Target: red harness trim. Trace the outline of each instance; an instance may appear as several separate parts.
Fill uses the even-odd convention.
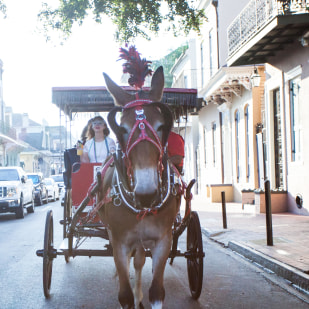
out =
[[[138,99],[138,94],[136,94],[137,99],[128,103],[123,107],[124,109],[135,108],[136,121],[130,133],[126,146],[125,152],[125,156],[127,164],[127,169],[128,177],[132,179],[132,166],[131,161],[129,158],[130,153],[134,147],[138,144],[143,141],[147,141],[153,144],[159,151],[160,155],[158,165],[160,173],[162,175],[163,168],[162,159],[164,151],[164,148],[158,135],[151,125],[146,119],[142,106],[153,103],[153,101],[149,100],[142,99]],[[141,130],[139,136],[137,140],[133,141],[133,136],[137,129]],[[154,138],[149,137],[146,131],[146,127],[153,134]]]
[[[146,209],[142,211],[137,214],[136,218],[138,221],[142,221],[146,216],[151,214],[153,215],[157,215],[158,211],[158,209]]]
[[[137,99],[128,103],[124,106],[124,109],[133,108],[133,107],[142,106],[144,105],[153,103],[153,101],[144,99],[138,99],[137,97]]]

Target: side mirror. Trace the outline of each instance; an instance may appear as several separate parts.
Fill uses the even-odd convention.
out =
[[[24,183],[26,183],[26,176],[23,175],[21,178],[21,182]]]

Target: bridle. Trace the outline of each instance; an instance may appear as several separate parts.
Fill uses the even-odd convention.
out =
[[[127,170],[128,176],[132,181],[132,165],[131,161],[129,157],[132,150],[138,144],[143,141],[147,141],[153,144],[159,151],[158,170],[161,177],[163,170],[163,165],[162,160],[164,152],[164,146],[161,141],[157,133],[152,126],[147,120],[144,112],[143,105],[153,104],[153,101],[149,100],[145,100],[137,99],[126,104],[123,108],[124,110],[134,108],[136,117],[135,120],[136,120],[132,128],[126,144],[124,150],[125,158],[127,165]],[[135,140],[133,140],[133,136],[138,129],[140,132],[138,138]],[[153,138],[149,137],[145,129],[148,128],[152,134]]]
[[[136,214],[141,218],[145,215],[151,213],[153,214],[164,206],[168,198],[172,195],[174,196],[179,194],[179,190],[182,190],[183,184],[180,175],[171,170],[169,164],[164,160],[165,147],[167,136],[165,140],[162,135],[162,141],[156,131],[146,118],[143,107],[149,105],[157,106],[157,107],[162,113],[166,121],[168,112],[165,111],[162,103],[152,102],[154,101],[136,98],[138,99],[131,101],[125,105],[120,107],[115,107],[108,116],[108,120],[111,127],[117,135],[119,142],[121,139],[120,132],[118,126],[115,122],[115,112],[120,111],[134,109],[135,121],[130,132],[127,140],[120,142],[122,153],[122,157],[117,157],[114,153],[115,171],[115,181],[111,188],[110,196],[112,197],[113,203],[116,206],[124,205]],[[135,206],[135,198],[134,194],[126,183],[125,177],[123,177],[119,162],[125,162],[128,180],[131,182],[131,188],[133,188],[133,174],[132,163],[130,157],[132,150],[143,141],[147,141],[154,145],[159,152],[158,169],[158,174],[160,185],[160,201],[155,205],[148,209],[137,209]],[[152,136],[148,136],[150,132]],[[137,135],[137,139],[133,139]],[[163,190],[163,182],[165,182]]]

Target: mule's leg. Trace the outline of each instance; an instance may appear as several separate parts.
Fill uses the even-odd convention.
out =
[[[113,251],[114,259],[119,279],[119,289],[118,298],[121,305],[123,309],[134,309],[134,296],[130,285],[129,276],[130,254],[125,246],[120,244],[115,245],[115,241],[112,243],[114,244]]]
[[[134,292],[136,308],[139,308],[139,306],[143,308],[141,303],[143,298],[142,287],[142,270],[145,263],[145,253],[144,249],[141,247],[136,250],[136,252],[134,258],[135,278],[135,283]]]
[[[151,286],[149,290],[149,300],[153,309],[162,309],[163,303],[165,296],[165,290],[163,284],[164,276],[164,272],[166,264],[170,251],[171,247],[172,239],[171,235],[166,235],[161,241],[156,244],[152,251],[152,260],[153,278]]]

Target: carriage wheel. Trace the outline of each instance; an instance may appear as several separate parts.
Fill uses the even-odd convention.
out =
[[[44,294],[46,298],[50,298],[50,292],[52,273],[52,266],[53,260],[56,256],[55,255],[55,251],[53,247],[53,215],[52,210],[49,210],[46,217],[45,231],[44,238],[44,242],[43,263],[43,284]]]
[[[71,189],[67,189],[65,193],[64,199],[63,218],[64,219],[63,226],[63,238],[64,240],[67,236],[67,228],[72,217],[72,204]]]
[[[72,252],[72,248],[73,238],[67,231],[69,229],[67,229],[70,223],[70,221],[72,218],[72,204],[71,189],[67,189],[66,194],[65,192],[64,208],[63,219],[64,217],[63,232],[63,239],[68,238],[68,246],[69,250],[66,251],[64,255],[66,263],[68,263],[70,260],[70,252]]]
[[[187,267],[188,277],[191,294],[194,299],[198,299],[201,293],[202,288],[203,276],[203,259],[204,255],[201,230],[199,218],[197,212],[192,211],[190,216],[190,220],[187,229],[187,255],[186,253],[187,261]]]

